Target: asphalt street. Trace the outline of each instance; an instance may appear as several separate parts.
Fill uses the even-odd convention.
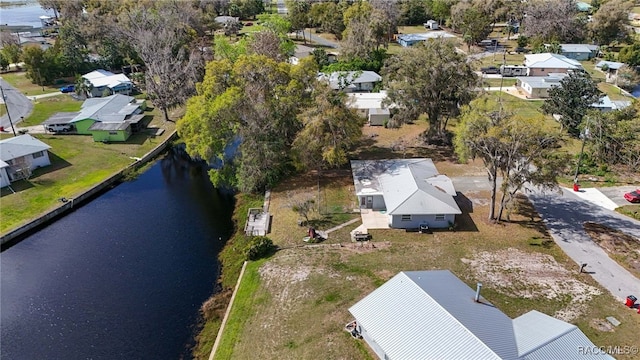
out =
[[[629,295],[640,296],[640,280],[612,259],[608,255],[600,246],[593,242],[584,229],[583,224],[588,221],[595,222],[640,238],[640,222],[632,219],[579,198],[571,190],[563,189],[561,193],[543,193],[537,190],[529,191],[527,195],[542,218],[555,242],[577,263],[576,270],[581,263],[587,263],[586,271],[597,281],[621,301]],[[607,191],[619,193],[622,189],[612,190]]]
[[[5,97],[4,101],[6,104],[9,113],[0,117],[0,126],[1,126],[10,131],[10,127],[9,114],[14,125],[18,124],[21,120],[22,117],[27,117],[33,109],[33,103],[25,96],[4,80],[0,78],[0,86],[2,87]],[[0,106],[5,106],[5,103]]]

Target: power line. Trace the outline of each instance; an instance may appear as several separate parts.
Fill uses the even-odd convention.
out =
[[[13,124],[10,114],[7,101],[7,98],[5,97],[4,90],[0,84],[0,93],[4,102],[7,114],[14,136],[14,137],[17,136]]]

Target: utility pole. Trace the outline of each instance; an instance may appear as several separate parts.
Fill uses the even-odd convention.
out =
[[[4,91],[1,85],[0,86],[0,93],[4,102],[6,111],[7,112],[7,116],[9,120],[14,136],[14,137],[17,136],[13,124],[9,111],[7,102],[7,98],[5,96]]]

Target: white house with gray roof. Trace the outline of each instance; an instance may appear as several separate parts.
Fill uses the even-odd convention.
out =
[[[382,77],[378,74],[372,71],[340,71],[338,72],[334,72],[327,76],[326,74],[320,74],[320,78],[328,81],[331,88],[335,90],[340,90],[346,92],[372,92],[376,84],[382,81]]]
[[[576,60],[574,60],[562,55],[550,53],[541,53],[539,54],[531,54],[525,55],[524,65],[528,68],[528,76],[545,76],[551,73],[566,73],[570,71],[580,71],[584,70],[581,64]]]
[[[109,71],[101,69],[99,69],[83,75],[82,78],[86,84],[90,86],[89,96],[94,97],[101,97],[108,90],[109,95],[118,94],[122,94],[129,95],[133,89],[133,83],[125,74],[115,74]]]
[[[418,228],[422,225],[426,225],[431,228],[446,228],[455,222],[455,215],[462,213],[455,200],[456,192],[451,180],[445,175],[439,174],[431,159],[421,158],[411,159],[365,160],[352,160],[351,164],[356,194],[360,208],[384,212],[388,216],[389,226],[393,228],[407,229]]]
[[[549,97],[549,91],[552,87],[561,86],[561,80],[569,75],[562,73],[552,73],[546,76],[538,76],[516,77],[516,86],[527,98],[536,99],[544,99]]]
[[[0,187],[8,186],[12,182],[28,177],[32,171],[40,167],[51,165],[48,152],[51,147],[45,143],[28,134],[24,134],[16,137],[0,140]]]
[[[590,60],[596,56],[599,50],[599,46],[590,44],[560,44],[561,50],[561,55],[562,55],[568,58],[580,61]]]
[[[476,292],[448,270],[412,271],[401,272],[351,307],[348,311],[355,317],[356,329],[380,359],[436,359],[440,360],[479,359],[503,359],[536,360],[559,359],[569,360],[602,359],[614,359],[601,351],[593,352],[597,348],[576,326],[535,311],[531,311],[513,320],[481,296],[475,301]]]

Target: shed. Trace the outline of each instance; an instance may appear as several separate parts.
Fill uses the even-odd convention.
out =
[[[428,20],[425,24],[424,22],[424,27],[429,30],[437,30],[439,29],[439,25],[437,21],[435,20]]]
[[[387,123],[390,118],[390,112],[388,108],[370,108],[368,116],[369,125],[376,126],[383,126]]]

